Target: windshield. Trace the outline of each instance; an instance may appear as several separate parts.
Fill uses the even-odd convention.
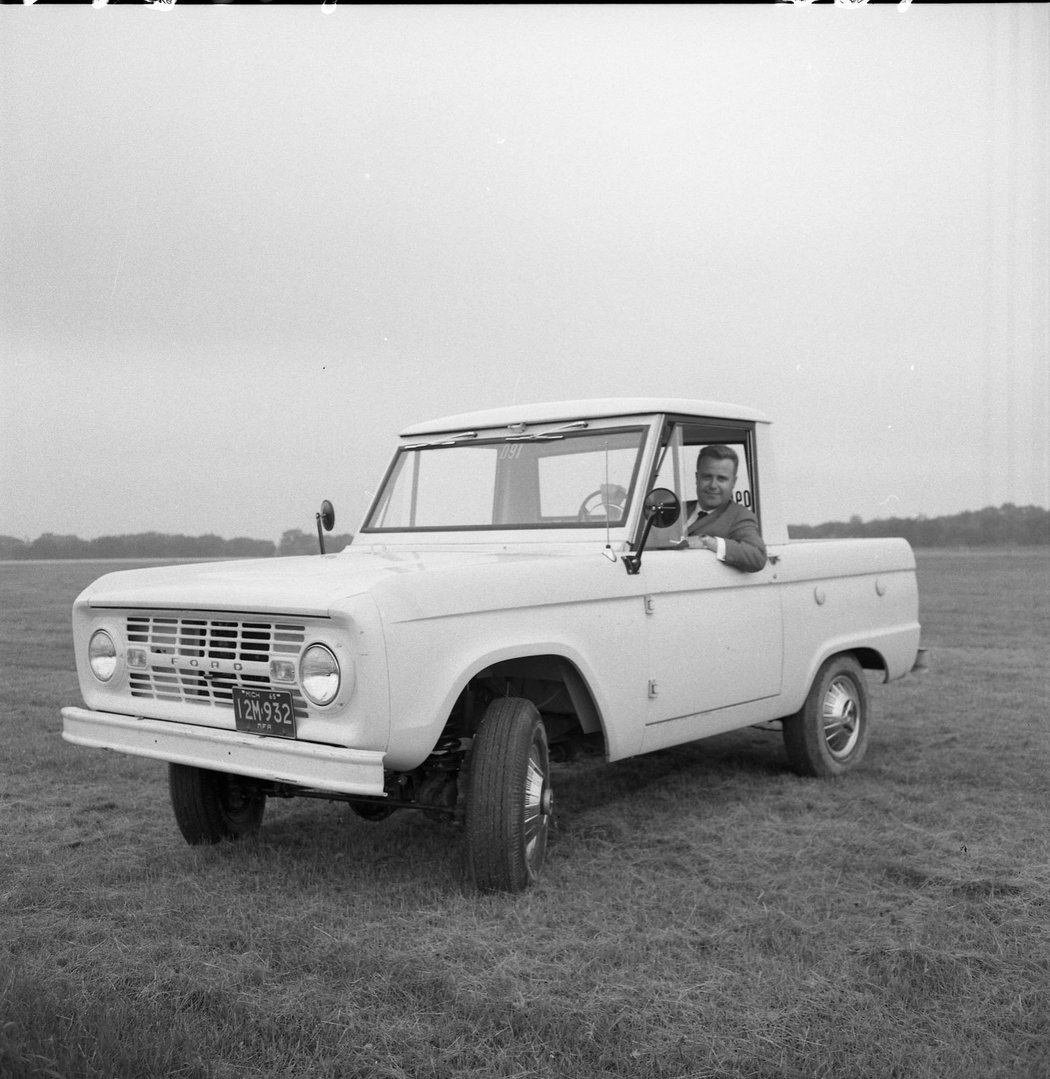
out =
[[[646,427],[634,427],[566,434],[533,434],[487,439],[468,434],[441,443],[400,449],[362,531],[386,531],[569,528],[616,526],[626,521],[638,471]]]

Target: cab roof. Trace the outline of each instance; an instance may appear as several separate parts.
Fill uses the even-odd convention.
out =
[[[669,413],[708,419],[725,419],[769,423],[768,418],[758,410],[739,405],[689,399],[637,397],[633,398],[608,398],[515,405],[454,415],[415,424],[402,430],[402,438],[467,430],[502,428],[517,424],[533,424],[549,422],[566,422],[584,419]]]

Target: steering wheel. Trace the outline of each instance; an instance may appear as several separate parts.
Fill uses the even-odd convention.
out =
[[[622,520],[624,504],[626,500],[627,492],[622,486],[613,484],[603,484],[600,488],[592,492],[582,501],[577,515],[580,521],[588,522],[596,518],[604,518],[611,522],[618,522]]]

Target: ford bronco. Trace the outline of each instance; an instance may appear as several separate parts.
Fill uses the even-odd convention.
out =
[[[370,821],[409,808],[460,824],[469,874],[480,890],[520,891],[534,881],[543,864],[554,805],[550,762],[586,750],[614,761],[751,725],[779,724],[790,766],[809,776],[837,776],[858,765],[868,745],[871,708],[867,679],[896,680],[921,663],[914,553],[903,539],[789,541],[775,467],[771,423],[751,408],[680,399],[610,399],[508,407],[417,424],[405,430],[356,537],[342,552],[324,554],[322,525],[333,525],[329,502],[318,516],[319,555],[128,570],[102,576],[77,598],[72,613],[82,707],[62,708],[66,741],[168,761],[170,798],[182,836],[195,845],[257,832],[268,798],[306,796],[342,800]],[[684,504],[695,498],[694,473],[700,450],[711,444],[729,446],[739,458],[733,497],[758,519],[769,559],[759,572],[742,572],[686,541]]]

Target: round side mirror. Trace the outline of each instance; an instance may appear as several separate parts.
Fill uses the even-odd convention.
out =
[[[333,529],[335,522],[335,513],[333,505],[330,501],[324,500],[321,505],[320,514],[320,520],[324,530],[329,532]]]
[[[681,505],[676,495],[671,490],[664,488],[655,488],[646,495],[643,505],[645,515],[647,519],[651,518],[653,526],[660,528],[668,528],[678,520],[681,510]]]

